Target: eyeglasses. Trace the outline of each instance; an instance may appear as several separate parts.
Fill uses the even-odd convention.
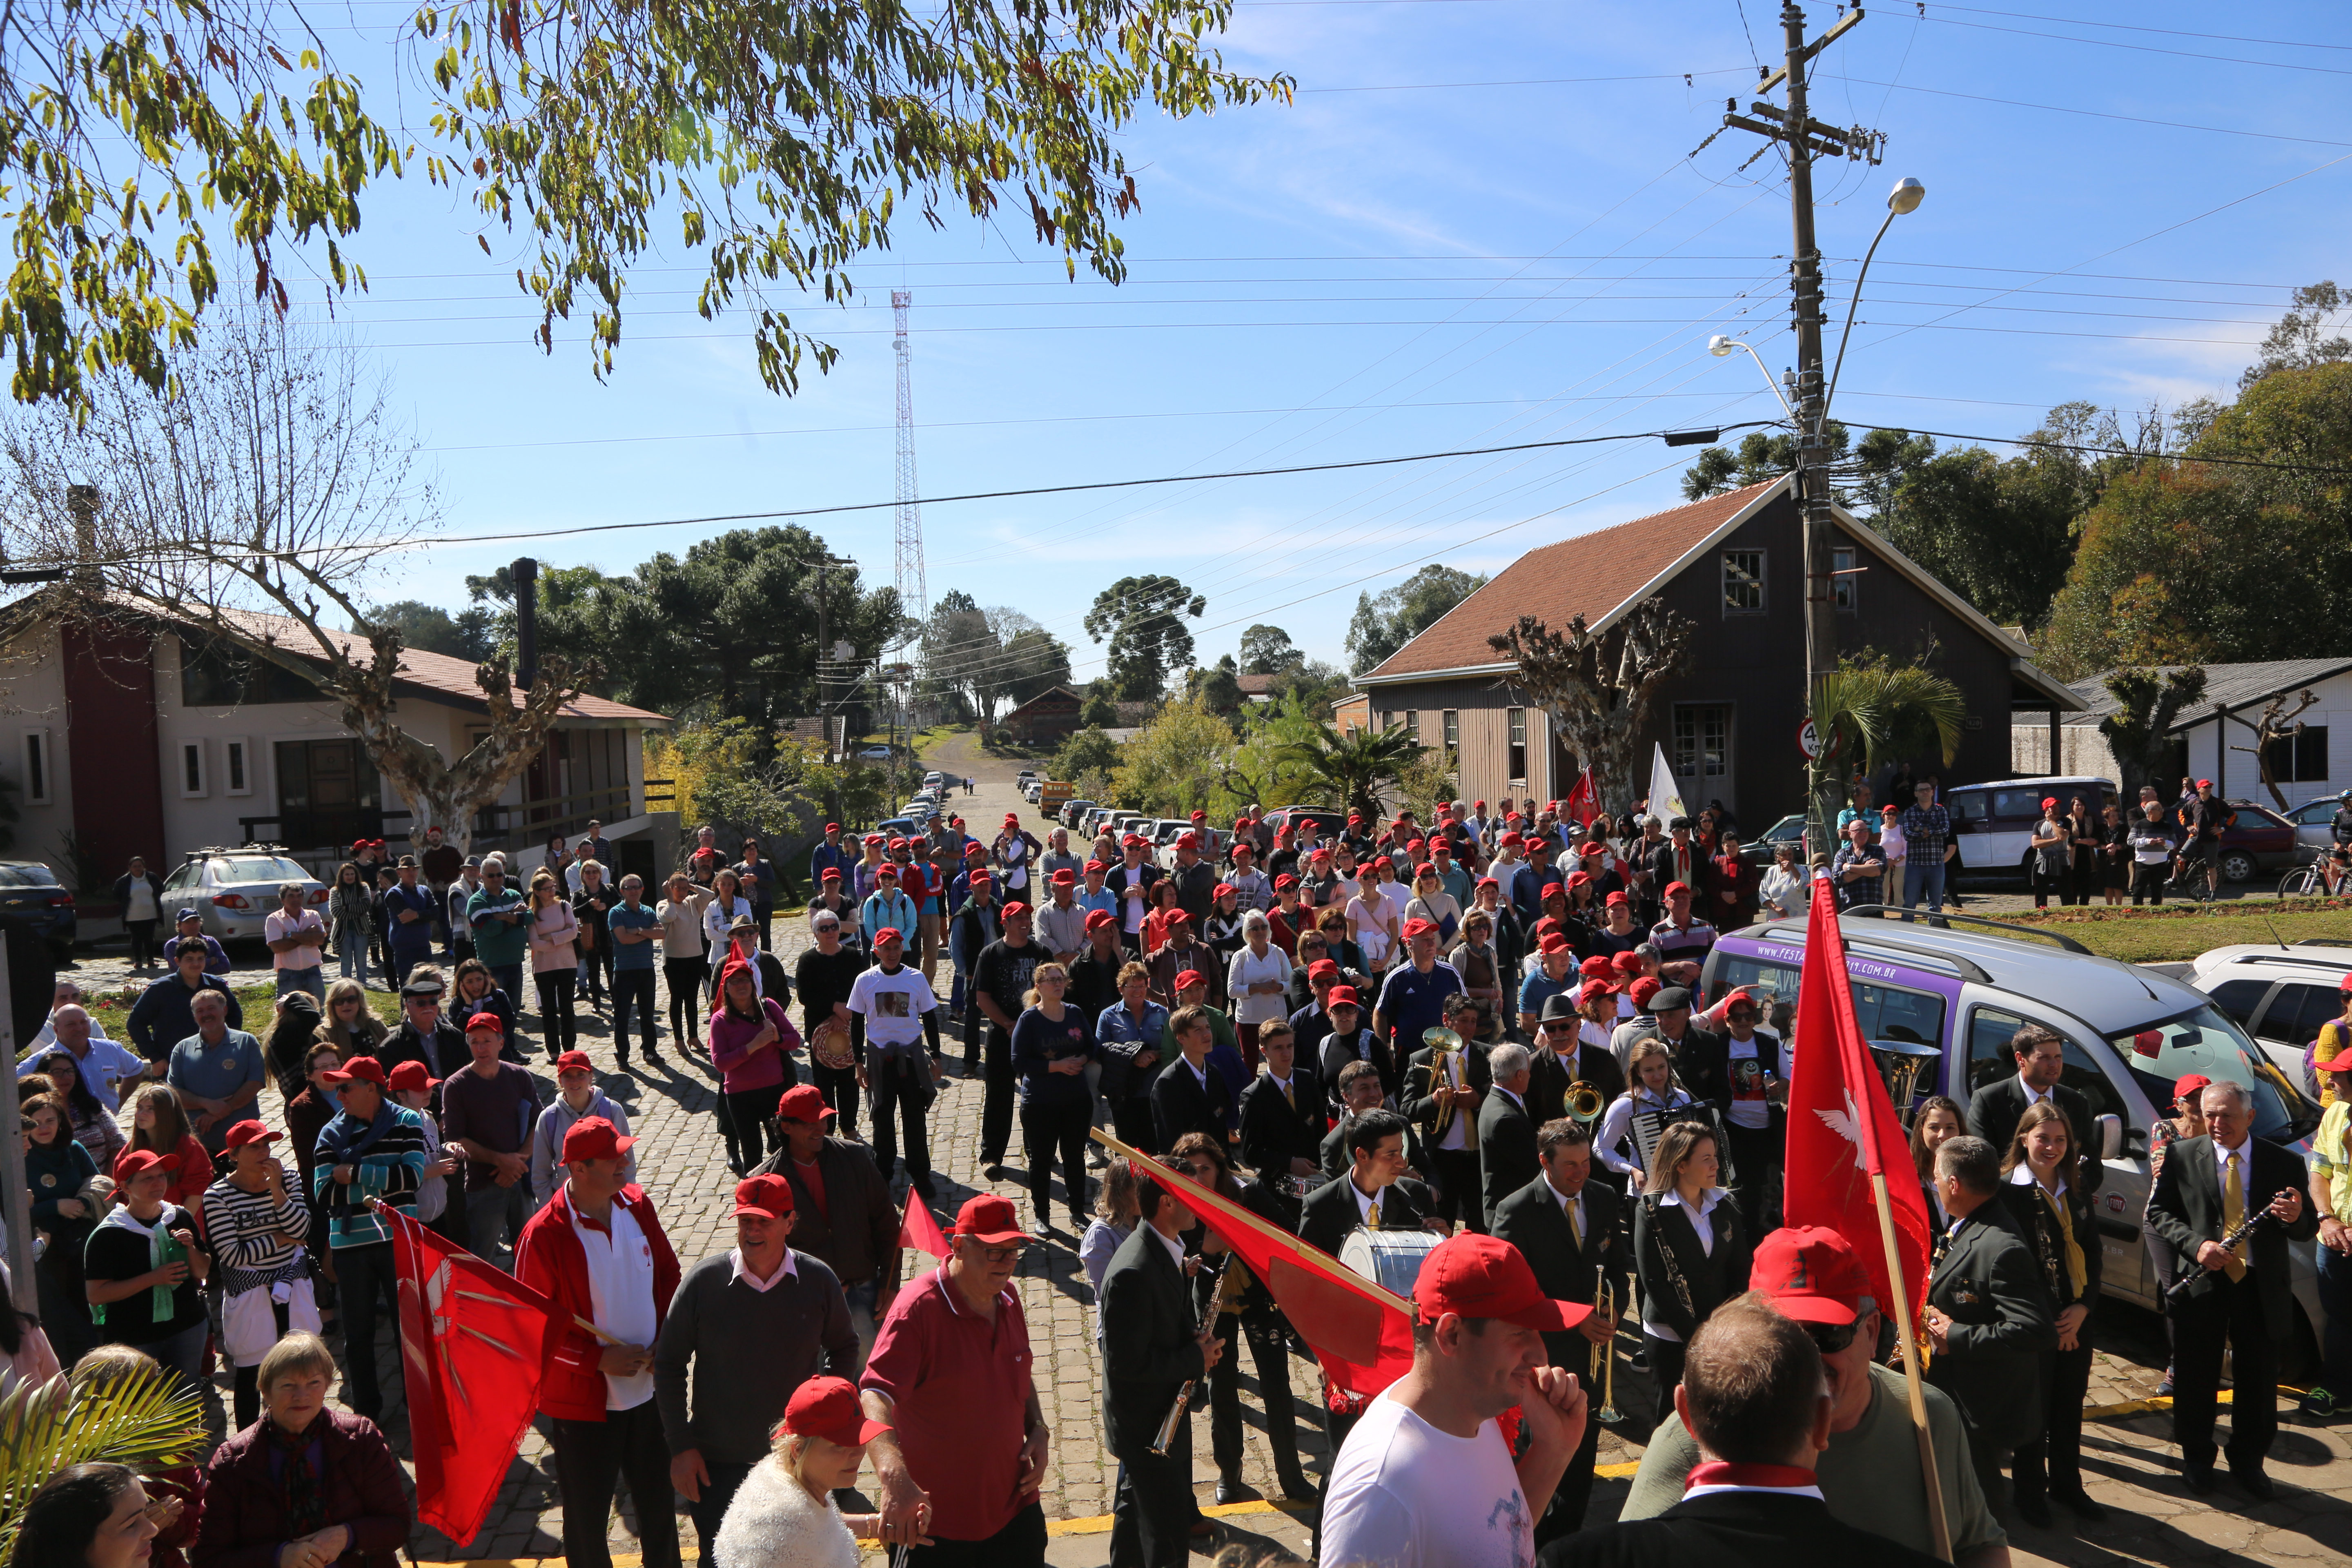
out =
[[[1024,1248],[1019,1243],[1011,1246],[981,1248],[981,1255],[988,1263],[1000,1265],[1017,1261],[1023,1254]]]
[[[1808,1324],[1803,1326],[1820,1353],[1825,1356],[1842,1352],[1851,1345],[1856,1334],[1859,1320],[1843,1325]]]
[[[1577,1023],[1571,1021],[1553,1020],[1543,1022],[1540,1026],[1542,1032],[1546,1034],[1565,1034],[1574,1031],[1578,1026]]]

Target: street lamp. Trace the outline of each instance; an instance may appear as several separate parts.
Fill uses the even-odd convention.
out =
[[[1926,192],[1922,182],[1908,176],[1899,180],[1887,197],[1887,215],[1866,253],[1854,284],[1847,319],[1822,405],[1822,417],[1824,427],[1853,326],[1864,280],[1874,253],[1895,217],[1912,213],[1922,204]]]
[[[1746,351],[1755,362],[1793,425],[1796,416],[1763,363],[1750,344],[1725,334],[1716,334],[1709,339],[1708,352],[1715,357],[1727,357],[1736,351]]]

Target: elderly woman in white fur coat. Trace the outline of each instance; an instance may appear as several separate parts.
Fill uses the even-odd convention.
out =
[[[852,1485],[863,1463],[866,1445],[889,1427],[865,1418],[854,1385],[840,1378],[818,1377],[804,1383],[795,1393],[773,1436],[772,1452],[751,1470],[730,1504],[713,1544],[718,1568],[858,1568],[858,1536],[879,1536],[879,1515],[843,1516],[832,1498],[833,1490]]]

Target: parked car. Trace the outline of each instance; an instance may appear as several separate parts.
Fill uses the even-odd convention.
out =
[[[2146,1132],[2179,1076],[2192,1071],[2244,1084],[2252,1097],[2254,1131],[2283,1145],[2302,1146],[2316,1127],[2320,1109],[2283,1075],[2216,997],[2157,971],[2098,956],[2061,933],[1952,913],[1948,930],[1852,916],[1842,918],[1852,996],[1865,1037],[1934,1046],[1942,1055],[1916,1083],[1914,1095],[1944,1093],[1965,1104],[1974,1093],[2015,1073],[2009,1040],[2028,1022],[2045,1026],[2063,1040],[2063,1081],[2089,1099],[2105,1173],[2096,1202],[2105,1292],[2160,1310],[2160,1293],[2141,1237],[2141,1218],[2150,1185]],[[1805,921],[1776,921],[1719,938],[1703,971],[1708,995],[1745,985],[1768,999],[1795,999],[1807,937]],[[2307,1368],[2315,1363],[2320,1314],[2308,1247],[2296,1249],[2293,1288],[2303,1321],[2284,1359]]]
[[[1087,800],[1074,798],[1064,804],[1057,815],[1063,826],[1076,830],[1084,818],[1092,809],[1095,803]]]
[[[2333,847],[2335,839],[2331,826],[2335,813],[2342,804],[2352,800],[2352,790],[2338,795],[2327,795],[2296,807],[2284,815],[2295,828],[2299,860],[2308,861]]]
[[[1778,847],[1782,843],[1796,844],[1801,851],[1807,821],[1803,814],[1790,814],[1777,820],[1754,839],[1742,839],[1741,860],[1761,868],[1769,868],[1773,864]]]
[[[2345,996],[2338,984],[2352,969],[2352,942],[2315,936],[2285,947],[2273,943],[2231,945],[2215,949],[2194,960],[2186,982],[2207,994],[2260,1043],[2271,1060],[2294,1082],[2315,1096],[2317,1088],[2305,1072],[2305,1051],[2317,1037],[2321,1025],[2343,1016]]]
[[[887,763],[891,760],[894,753],[888,745],[875,745],[859,750],[856,754],[860,760]]]
[[[37,861],[0,861],[0,914],[18,917],[43,938],[56,964],[70,963],[77,936],[77,910],[73,894],[62,887],[50,867]]]
[[[946,782],[944,773],[938,770],[932,770],[926,773],[922,782],[928,787],[942,786]]]
[[[1277,833],[1286,823],[1295,827],[1299,821],[1310,818],[1317,822],[1319,839],[1327,843],[1344,828],[1346,820],[1345,812],[1323,808],[1290,805],[1265,812],[1265,819]]]
[[[281,847],[213,847],[191,851],[184,863],[164,882],[165,920],[180,908],[193,908],[201,915],[203,931],[225,942],[240,939],[263,940],[267,915],[279,908],[279,889],[289,881],[304,886],[304,904],[324,912],[329,898],[327,887]]]
[[[2309,858],[2299,851],[2297,827],[2270,805],[2233,798],[2228,803],[2238,820],[2222,834],[2219,863],[2222,881],[2234,884],[2252,880],[2260,871],[2280,871]]]
[[[1020,782],[1019,792],[1024,798],[1034,805],[1040,802],[1044,781],[1034,776]]]
[[[888,837],[910,837],[922,830],[911,816],[900,816],[878,823],[874,830]]]

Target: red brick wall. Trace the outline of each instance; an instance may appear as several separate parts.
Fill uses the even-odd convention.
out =
[[[152,638],[112,626],[68,623],[60,627],[68,720],[68,731],[72,821],[77,838],[109,879],[100,889],[82,890],[103,898],[134,853],[144,857],[151,870],[167,876],[178,861],[178,847],[163,844],[162,781]]]

